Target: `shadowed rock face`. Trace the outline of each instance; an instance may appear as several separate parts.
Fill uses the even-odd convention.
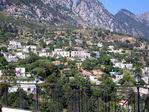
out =
[[[108,10],[104,8],[103,4],[101,3],[97,0],[37,0],[0,0],[0,10],[2,10],[15,18],[20,17],[27,18],[25,19],[43,22],[46,22],[53,25],[58,26],[64,25],[77,26],[89,27],[96,28],[102,28],[107,29],[111,31],[128,34],[138,37],[145,37],[149,35],[149,25],[149,21],[143,16],[139,17],[135,15],[129,11],[123,9],[116,14],[117,15],[112,15]]]

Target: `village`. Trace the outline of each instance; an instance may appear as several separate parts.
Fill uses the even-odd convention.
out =
[[[81,66],[83,61],[88,60],[93,60],[99,58],[101,53],[98,49],[98,51],[92,51],[87,49],[81,48],[83,47],[78,47],[78,44],[82,44],[82,42],[83,40],[76,39],[76,47],[73,47],[73,49],[69,49],[66,47],[61,48],[57,48],[53,50],[51,50],[47,47],[43,48],[40,47],[40,48],[36,45],[22,45],[21,42],[20,42],[16,40],[10,40],[7,46],[7,50],[8,52],[1,51],[1,53],[4,57],[8,63],[16,63],[20,60],[24,60],[29,57],[31,53],[33,53],[38,56],[40,57],[47,58],[49,57],[57,59],[64,58],[65,58],[68,60],[78,60],[78,67],[84,77],[85,78],[89,79],[91,83],[99,84],[102,82],[98,80],[102,78],[102,74],[105,74],[100,69],[88,70],[83,70]],[[124,59],[120,60],[115,58],[111,58],[110,60],[114,68],[117,68],[130,70],[130,71],[135,69],[133,63],[131,62],[129,62]],[[121,54],[119,55],[127,54],[131,54],[131,50],[125,50],[122,48],[116,49],[113,45],[109,45],[108,47],[107,45],[107,49],[106,54],[107,52],[110,57],[110,54]],[[32,81],[21,81],[18,79],[16,81],[23,85],[20,86],[26,91],[31,90],[29,91],[34,91],[35,89],[35,82],[34,77]],[[15,70],[16,77],[27,78],[25,79],[32,77],[32,74],[28,73],[31,71],[26,72],[26,68],[17,66],[15,69]],[[119,81],[124,78],[124,74],[112,70],[112,71],[109,72],[113,80],[116,84],[119,84]],[[147,84],[149,83],[149,67],[143,67],[145,68],[141,68],[143,75],[142,73],[142,78],[146,85]],[[97,45],[101,50],[104,46],[102,42],[98,42]],[[13,91],[11,92],[17,91],[17,87],[12,87],[14,88],[10,88],[10,92]],[[46,40],[45,41],[46,46],[47,46],[52,42]],[[0,71],[0,75],[2,78],[3,74],[3,70]],[[73,45],[72,44],[72,41],[69,41],[69,46]],[[143,49],[146,48],[142,46],[137,49]],[[44,81],[39,82],[42,83],[44,83]],[[91,44],[89,41],[87,43]],[[136,49],[137,47],[133,47]],[[127,40],[122,40],[125,41]],[[59,63],[61,62],[56,62]]]

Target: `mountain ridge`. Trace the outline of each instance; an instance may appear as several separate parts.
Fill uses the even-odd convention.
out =
[[[51,25],[57,26],[74,26],[88,28],[86,27],[93,28],[101,28],[115,32],[127,34],[137,37],[143,37],[148,38],[149,32],[147,29],[149,29],[149,21],[140,16],[138,16],[129,11],[125,9],[121,9],[116,15],[111,14],[104,6],[100,1],[96,0],[44,0],[38,0],[38,2],[35,0],[0,0],[0,7],[1,11],[7,13],[7,14],[16,18],[22,17],[28,20],[37,21],[43,23],[47,23]]]

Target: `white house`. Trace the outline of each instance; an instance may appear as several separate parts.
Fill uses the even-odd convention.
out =
[[[60,57],[70,57],[70,52],[69,51],[65,51],[61,49],[56,49],[52,52],[52,56],[55,57],[55,56],[59,58]]]
[[[149,76],[149,67],[144,67],[142,70],[142,74],[145,76]]]
[[[29,53],[29,49],[25,47],[22,49],[23,54],[24,53]]]
[[[113,80],[116,84],[117,83],[122,79],[123,79],[123,75],[115,75],[115,79],[114,77]]]
[[[11,41],[9,41],[8,50],[11,49],[21,49],[22,47],[21,43],[13,40]]]
[[[114,50],[114,46],[111,45],[107,48],[110,50]]]
[[[114,64],[114,67],[116,67],[124,69],[125,67],[125,66],[122,62],[118,62]]]
[[[149,94],[149,90],[146,88],[141,88],[140,86],[140,94],[142,95],[144,95],[147,94],[145,95]],[[133,88],[134,91],[137,92],[137,88]]]
[[[52,57],[58,57],[56,58],[63,57],[74,58],[78,58],[82,60],[84,60],[91,57],[91,54],[85,51],[65,51],[61,49],[55,49],[52,53]]]
[[[17,67],[16,69],[15,67],[15,72],[17,77],[25,77],[26,76],[25,73],[25,68]]]
[[[103,48],[103,43],[99,43],[101,42],[97,43],[97,46],[101,48],[102,46]]]
[[[18,58],[17,57],[12,55],[8,55],[6,58],[7,62],[17,62],[18,60]]]
[[[18,86],[14,86],[9,88],[9,92],[16,92],[20,86],[20,88],[21,88],[28,93],[32,93],[35,94],[36,92],[36,81],[35,80],[31,81],[20,81],[18,80],[17,82]],[[43,81],[39,81],[38,84],[40,84],[45,83]]]
[[[47,40],[49,41],[45,41],[46,45],[48,45],[52,43],[54,41],[52,40]]]
[[[133,67],[133,65],[131,64],[120,62],[116,62],[115,64],[114,62],[114,67],[117,67],[123,69],[127,69],[131,70]]]
[[[21,52],[17,52],[16,55],[19,59],[24,59],[28,56],[27,55]]]
[[[46,48],[42,49],[42,50],[38,52],[38,54],[40,57],[44,57],[42,56],[46,57],[50,56],[50,52],[47,51],[50,49],[47,48]]]
[[[71,51],[71,57],[74,58],[78,58],[82,60],[84,60],[88,58],[91,58],[91,54],[85,51]]]
[[[82,44],[83,42],[83,40],[79,39],[75,39],[75,42],[78,44]]]
[[[111,49],[107,52],[112,53],[124,54],[123,53],[124,50],[122,49]]]
[[[100,81],[94,76],[90,75],[89,78],[91,83],[95,83],[97,85],[101,84],[100,83]]]
[[[146,76],[141,79],[145,82],[145,83],[149,85],[149,76]]]
[[[124,63],[125,67],[126,68],[130,70],[133,69],[133,64],[126,63],[125,65]]]
[[[114,64],[118,62],[118,60],[116,59],[110,59],[110,61]]]
[[[3,75],[2,70],[0,70],[0,77]]]
[[[46,57],[50,56],[50,53],[46,52],[48,53],[44,52],[40,52],[37,54],[41,57]]]
[[[22,52],[27,53],[31,52],[30,51],[36,54],[37,52],[37,46],[33,45],[27,45],[29,46],[24,46],[24,49],[23,47]]]
[[[111,77],[112,75],[112,80],[116,83],[118,83],[122,78],[123,80],[123,75],[122,75],[117,72],[110,72]]]

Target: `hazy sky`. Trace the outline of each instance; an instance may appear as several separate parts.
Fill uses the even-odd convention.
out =
[[[139,14],[145,12],[149,12],[149,0],[98,0],[103,3],[107,10],[108,9],[111,13],[115,14],[116,13],[121,9],[123,9],[121,8],[127,9],[136,14]]]

